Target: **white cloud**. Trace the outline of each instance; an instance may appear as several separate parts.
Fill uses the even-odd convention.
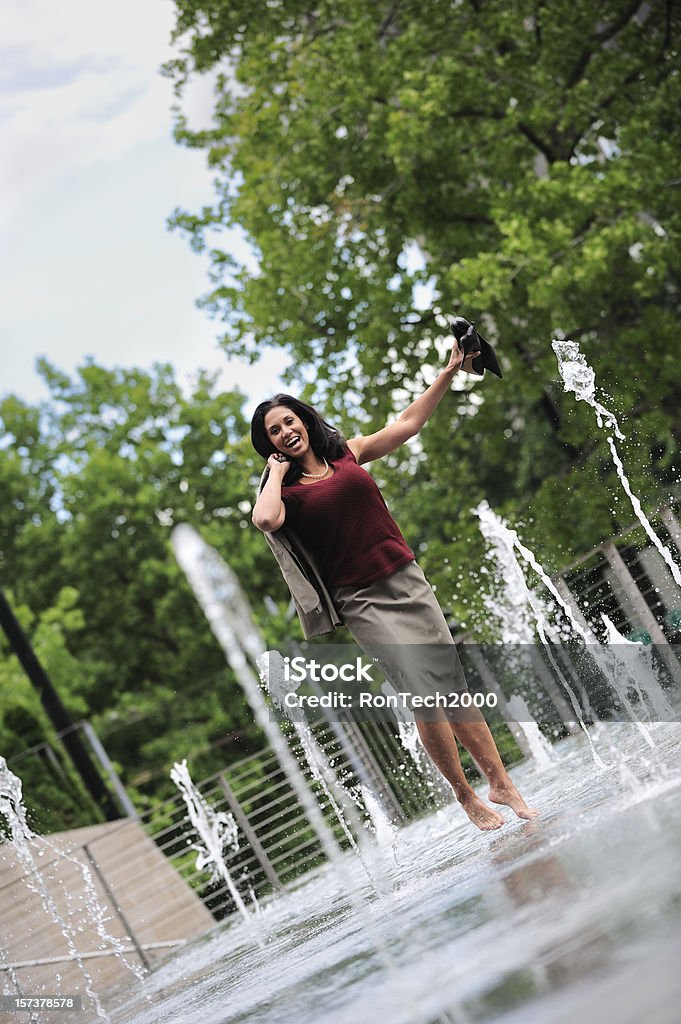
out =
[[[172,54],[168,43],[172,25],[172,6],[152,0],[119,0],[115,5],[69,0],[59,5],[45,0],[7,0],[0,8],[0,38],[2,42],[3,88],[0,104],[4,158],[0,167],[0,193],[5,197],[0,219],[17,216],[31,194],[71,169],[119,158],[140,141],[167,136],[170,131],[168,110],[171,99],[171,84],[157,73],[160,64]]]
[[[52,56],[66,62],[84,57],[123,55],[128,61],[143,64],[148,60],[149,54],[162,48],[168,49],[168,34],[172,26],[172,9],[170,4],[160,3],[156,0],[117,0],[116,5],[86,0],[64,0],[59,5],[50,0],[4,0],[0,17],[0,38],[11,41],[14,46],[28,48],[46,56]],[[168,30],[165,35],[159,36],[159,26]]]

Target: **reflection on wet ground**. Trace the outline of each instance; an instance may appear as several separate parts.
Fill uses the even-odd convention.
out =
[[[347,893],[328,867],[265,907],[257,923],[260,938],[235,919],[162,964],[144,983],[150,1002],[139,992],[111,995],[108,1006],[115,1024],[195,1024],[363,1024],[374,1019],[399,1024],[435,1024],[502,1021],[514,1024],[561,1024],[578,1016],[585,1024],[678,1023],[681,1000],[681,769],[679,754],[680,726],[668,723],[651,726],[657,748],[642,747],[639,732],[629,725],[599,726],[595,741],[607,769],[597,771],[585,740],[573,737],[556,748],[560,761],[543,775],[526,763],[512,774],[529,801],[544,811],[533,823],[510,818],[500,833],[477,832],[455,805],[400,831],[396,865],[391,849],[366,851],[382,894],[366,891],[366,873],[350,858],[347,865],[371,918],[358,914]]]

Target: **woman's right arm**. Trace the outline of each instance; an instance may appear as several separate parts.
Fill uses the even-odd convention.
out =
[[[252,513],[252,523],[263,532],[270,533],[274,532],[282,526],[286,516],[285,507],[281,498],[282,482],[290,466],[289,459],[281,461],[273,454],[268,460],[269,476],[257,500]]]

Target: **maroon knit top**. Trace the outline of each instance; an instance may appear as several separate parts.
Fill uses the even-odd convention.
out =
[[[315,557],[321,576],[327,586],[365,585],[390,575],[401,566],[415,558],[390,514],[379,488],[366,470],[359,466],[351,451],[347,450],[342,456],[333,460],[334,475],[312,484],[297,483],[282,487],[282,498],[286,511],[286,520],[300,535]]]

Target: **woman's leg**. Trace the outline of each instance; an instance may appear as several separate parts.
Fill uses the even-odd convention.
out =
[[[471,709],[466,711],[466,721],[451,721],[449,724],[454,737],[468,750],[490,785],[489,796],[490,801],[509,806],[520,818],[527,819],[536,817],[540,812],[528,807],[511,780],[503,764],[486,721],[478,709]]]
[[[428,754],[442,774],[452,787],[457,799],[472,822],[484,831],[499,828],[504,822],[503,817],[496,811],[486,806],[475,793],[466,779],[460,761],[456,740],[450,725],[446,720],[436,721],[426,721],[415,719],[420,738]]]
[[[432,677],[444,679],[443,689],[456,679],[460,689],[466,689],[465,675],[444,617],[422,572],[415,562],[410,562],[389,576],[365,587],[344,586],[333,588],[332,594],[340,615],[359,646],[371,657],[376,657],[388,678],[399,691],[401,678],[407,690],[412,690],[410,682],[421,675],[426,654]],[[417,720],[416,724],[425,749],[440,771],[450,784],[469,817],[481,829],[494,829],[503,824],[503,817],[478,798],[465,778],[459,757],[456,737],[459,724],[450,724],[444,717],[439,721]],[[509,804],[521,816],[535,816],[521,799],[506,773],[483,717],[478,715],[483,728],[464,728],[459,737],[490,781],[490,798],[496,802]]]

